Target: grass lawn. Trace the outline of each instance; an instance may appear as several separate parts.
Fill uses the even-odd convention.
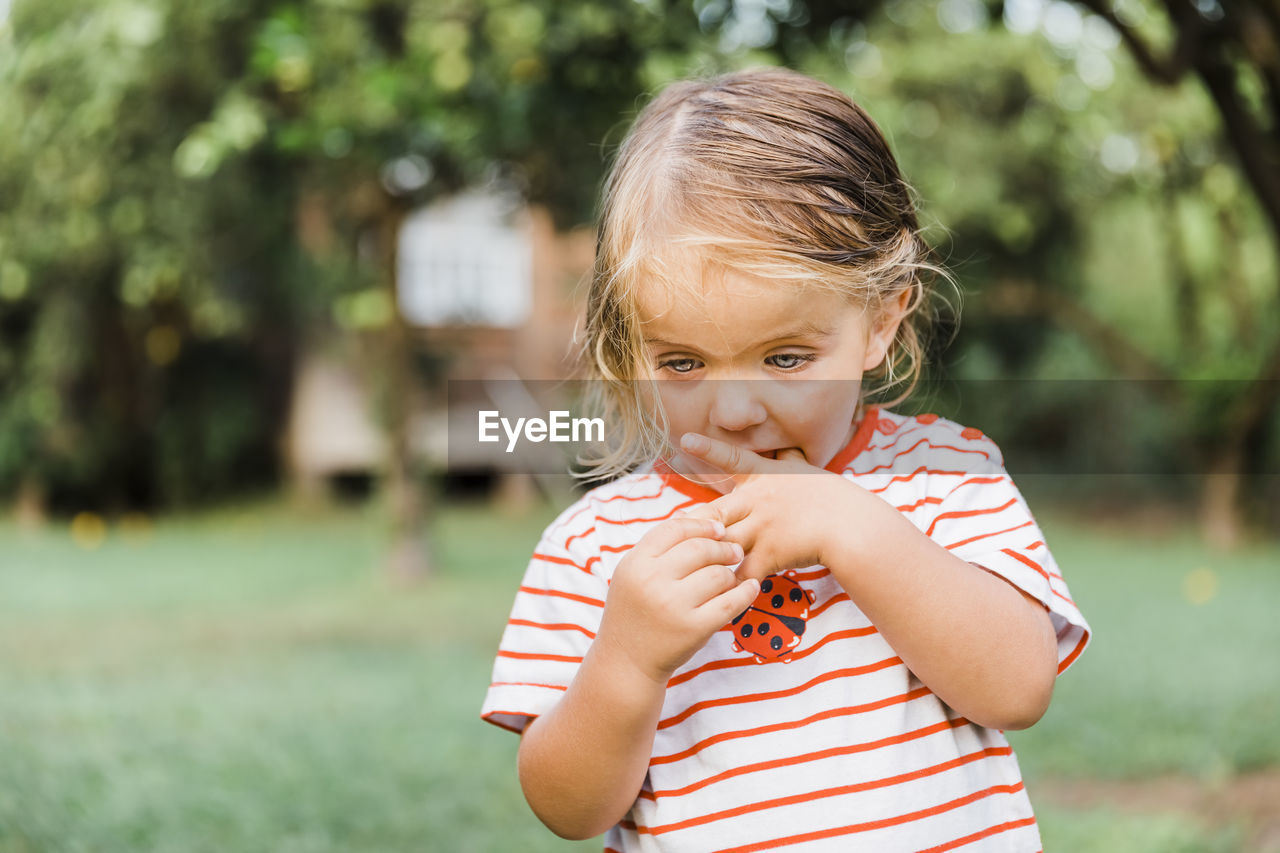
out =
[[[292,513],[276,506],[258,506],[162,523],[148,534],[111,532],[99,548],[83,551],[59,528],[33,536],[0,524],[0,851],[598,851],[600,843],[566,844],[542,828],[523,802],[513,770],[517,738],[477,719],[496,644],[529,550],[553,509],[511,519],[476,507],[444,510],[436,532],[438,573],[431,582],[406,589],[390,583],[377,571],[383,525],[372,512]],[[1259,548],[1224,558],[1212,556],[1187,535],[1158,542],[1104,534],[1050,518],[1044,525],[1076,599],[1096,628],[1095,644],[1059,683],[1054,707],[1035,729],[1013,734],[1049,851],[1231,851],[1248,849],[1254,828],[1228,814],[1219,821],[1177,811],[1136,811],[1121,801],[1082,805],[1036,793],[1099,782],[1120,786],[1159,776],[1209,788],[1227,785],[1239,774],[1280,767],[1280,622],[1272,612],[1280,596],[1280,548]]]

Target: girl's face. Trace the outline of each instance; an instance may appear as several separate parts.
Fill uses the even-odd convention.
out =
[[[812,289],[796,289],[726,270],[693,298],[676,301],[660,293],[640,293],[638,306],[646,352],[645,375],[655,378],[671,429],[669,439],[675,447],[684,432],[696,432],[771,458],[788,447],[800,450],[811,465],[823,468],[853,437],[862,374],[880,364],[896,331],[908,294],[881,317],[873,318],[838,294]],[[727,493],[733,484],[723,473],[693,457],[678,452],[669,465],[684,476]]]

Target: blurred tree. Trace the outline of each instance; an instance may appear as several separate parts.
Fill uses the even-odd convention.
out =
[[[1077,469],[1144,473],[1204,471],[1201,495],[1205,531],[1222,544],[1238,539],[1247,493],[1238,488],[1245,476],[1275,464],[1267,430],[1274,430],[1280,330],[1257,322],[1280,309],[1276,251],[1267,245],[1268,215],[1259,189],[1250,194],[1250,170],[1230,167],[1234,147],[1214,95],[1193,80],[1155,89],[1125,54],[1121,34],[1107,21],[1066,3],[947,1],[931,4],[898,1],[879,14],[833,27],[830,48],[800,51],[805,67],[857,94],[889,131],[906,172],[918,184],[929,218],[944,225],[940,239],[964,279],[967,306],[950,372],[962,378],[1015,377],[1043,388],[1034,407],[1023,390],[1005,400],[969,401],[965,408],[1009,433],[1033,433],[1045,450],[1060,442]],[[1101,435],[1091,425],[1111,419],[1142,425],[1139,432]],[[1049,391],[1042,379],[1135,379],[1133,383],[1059,381]]]
[[[225,87],[226,49],[251,12],[229,13],[221,33],[155,3],[17,3],[0,40],[0,199],[0,388],[0,485],[65,507],[174,504],[267,482],[276,466],[272,432],[287,394],[295,322],[285,276],[287,224],[246,204],[244,186],[267,198],[290,190],[267,152],[253,148],[265,129],[244,96]],[[223,144],[243,153],[216,183],[194,187],[187,175],[200,152],[181,146],[190,128],[204,122],[217,129]]]
[[[1258,319],[1274,313],[1275,293],[1257,285],[1275,270],[1257,259],[1258,208],[1242,203],[1248,184],[1222,162],[1222,126],[1207,88],[1143,86],[1118,46],[1161,37],[1159,20],[1142,1],[1084,16],[1068,3],[968,0],[804,3],[799,0],[439,0],[251,0],[182,4],[172,0],[106,0],[87,8],[70,0],[15,0],[8,25],[0,24],[0,124],[17,130],[0,139],[0,490],[45,497],[60,505],[167,505],[276,481],[276,446],[293,359],[316,340],[357,331],[380,343],[385,417],[393,437],[392,492],[415,483],[403,430],[412,372],[394,304],[394,225],[409,207],[497,175],[552,210],[559,224],[589,221],[608,142],[616,142],[643,94],[676,77],[778,61],[813,72],[855,93],[888,130],[933,219],[945,223],[974,299],[960,347],[973,374],[985,352],[1007,376],[1068,376],[1067,365],[1140,377],[1265,376],[1277,332]],[[1274,56],[1249,25],[1216,26],[1212,2],[1195,7],[1216,39],[1203,55],[1232,58],[1242,101],[1253,113],[1274,107]],[[1240,418],[1218,413],[1255,404],[1219,400],[1220,386],[1197,420],[1201,448],[1239,434]],[[398,530],[414,531],[420,498],[401,490]],[[1057,333],[1064,325],[1089,344],[1081,353]],[[1276,122],[1253,120],[1273,140]]]
[[[1280,8],[1271,0],[1163,0],[1158,5],[1163,14],[1161,22],[1144,5],[1108,0],[1078,0],[1116,29],[1143,74],[1156,86],[1177,87],[1189,74],[1198,77],[1220,117],[1222,132],[1270,227],[1274,253],[1280,254]],[[1204,519],[1212,539],[1224,544],[1234,543],[1240,536],[1238,510],[1245,476],[1251,467],[1250,449],[1259,447],[1280,402],[1280,329],[1265,329],[1266,340],[1256,341],[1258,330],[1248,312],[1236,312],[1237,330],[1259,346],[1252,379],[1219,403],[1215,424],[1205,442],[1209,477],[1204,494]],[[1196,288],[1184,277],[1179,290],[1184,343],[1195,344]],[[1220,208],[1219,219],[1229,238],[1236,236],[1229,208]],[[1280,276],[1274,283],[1275,298],[1267,301],[1271,317],[1280,309]],[[1172,194],[1178,194],[1179,179],[1174,176]]]

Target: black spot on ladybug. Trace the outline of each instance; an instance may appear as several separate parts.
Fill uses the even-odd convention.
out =
[[[762,580],[760,591],[751,606],[734,621],[734,629],[740,637],[733,645],[734,650],[754,655],[756,663],[790,662],[805,630],[810,604],[815,598],[796,581],[792,573],[777,575]]]
[[[732,625],[736,625],[746,614],[749,611],[744,611],[735,617],[731,622]]]

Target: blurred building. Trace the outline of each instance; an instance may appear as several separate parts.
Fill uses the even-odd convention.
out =
[[[469,459],[448,456],[447,392],[491,394],[491,406],[508,411],[522,402],[521,383],[570,378],[573,374],[573,337],[584,287],[594,256],[594,233],[588,228],[557,232],[548,212],[503,193],[478,190],[441,200],[406,217],[399,239],[397,271],[398,311],[409,327],[416,361],[432,365],[432,382],[415,382],[410,434],[415,455],[435,471],[463,469],[490,476],[509,464],[500,452]],[[294,481],[307,491],[327,482],[372,479],[384,469],[388,442],[376,412],[377,361],[316,353],[300,360],[285,440],[286,455]],[[475,427],[455,423],[454,429]]]

